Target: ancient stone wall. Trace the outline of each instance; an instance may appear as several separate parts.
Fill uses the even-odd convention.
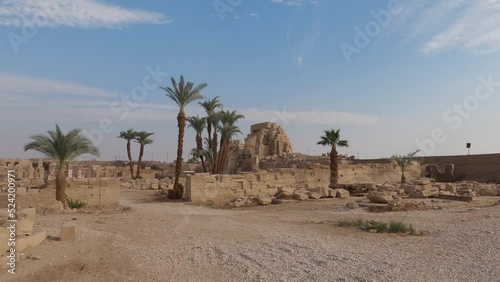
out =
[[[435,170],[433,177],[435,177],[437,181],[450,182],[468,180],[482,182],[487,182],[500,183],[500,154],[485,154],[483,155],[443,156],[431,157],[425,157],[421,158],[421,164],[424,166],[423,171],[427,170],[426,166],[431,165],[437,165],[430,170]],[[438,173],[438,168],[440,168],[443,173]],[[453,166],[453,174],[451,174],[452,168]]]
[[[67,198],[74,200],[79,200],[86,203],[88,208],[113,208],[119,206],[120,194],[120,181],[117,179],[104,179],[68,180],[68,187],[66,190]],[[55,185],[53,182],[49,182],[47,189],[18,189],[16,197],[17,205],[21,208],[47,206],[54,204],[55,200]]]
[[[327,169],[302,169],[285,168],[275,170],[252,172],[245,172],[233,175],[218,175],[202,174],[188,175],[186,182],[186,200],[194,202],[206,202],[210,201],[218,203],[226,203],[236,197],[250,196],[265,197],[275,194],[280,187],[289,188],[305,188],[328,187],[329,183],[330,171]],[[391,164],[383,164],[381,165],[371,164],[366,166],[362,165],[341,165],[339,172],[339,183],[357,183],[364,182],[375,183],[398,182],[401,176],[397,167]],[[407,171],[406,175],[408,180],[419,178],[421,173],[419,165],[414,165]]]

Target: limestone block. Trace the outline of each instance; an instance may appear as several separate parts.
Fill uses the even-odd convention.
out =
[[[393,201],[393,197],[390,195],[385,194],[381,194],[369,193],[367,196],[368,200],[373,203],[388,203]]]
[[[272,199],[268,197],[261,197],[260,199],[259,197],[258,204],[261,205],[270,205],[272,203]]]
[[[63,241],[75,240],[76,238],[76,226],[74,223],[70,222],[64,224],[63,225],[60,232],[60,240]]]
[[[420,191],[420,187],[415,185],[404,185],[403,188],[405,192],[405,194],[410,195],[411,195],[418,191],[419,189]]]
[[[336,198],[342,198],[340,199],[347,198],[350,196],[350,195],[349,191],[348,191],[344,189],[335,189],[337,190],[336,194]]]
[[[22,251],[26,249],[28,247],[32,247],[36,246],[40,244],[46,239],[47,235],[46,231],[42,231],[34,235],[24,237],[16,238],[16,250],[18,251]]]
[[[309,196],[307,194],[303,193],[294,193],[293,195],[293,199],[297,200],[302,201],[309,199]]]
[[[30,220],[26,219],[21,219],[16,222],[16,235],[31,235],[33,231],[33,228],[34,222]]]
[[[482,196],[496,196],[498,195],[498,191],[497,189],[489,188],[481,188],[479,192],[479,195]]]
[[[316,192],[308,192],[307,194],[310,200],[311,199],[319,199],[321,198],[321,194]]]
[[[410,197],[415,198],[425,198],[439,195],[439,191],[433,190],[423,190],[415,193]]]
[[[319,187],[315,188],[308,188],[308,191],[311,192],[319,193],[321,198],[324,198],[329,196],[329,192],[328,192],[327,188],[322,187]]]
[[[36,209],[34,208],[24,208],[26,209],[22,209],[18,210],[17,214],[17,218],[20,219],[27,219],[34,222],[35,221],[36,213]]]

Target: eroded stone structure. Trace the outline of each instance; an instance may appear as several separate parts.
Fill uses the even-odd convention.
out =
[[[285,133],[283,127],[271,122],[262,123],[251,125],[251,133],[245,138],[245,148],[250,155],[256,156],[260,159],[263,159],[269,156],[285,156],[292,152],[292,146],[288,137]]]

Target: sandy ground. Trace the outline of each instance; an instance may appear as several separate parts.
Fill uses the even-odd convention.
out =
[[[124,211],[38,215],[37,225],[47,230],[51,237],[41,245],[24,251],[24,255],[38,256],[39,260],[24,259],[19,261],[16,275],[0,273],[0,281],[44,282],[63,281],[301,281],[500,281],[500,206],[488,206],[492,200],[474,203],[444,202],[428,202],[444,208],[440,210],[382,213],[369,213],[362,209],[349,210],[343,207],[349,200],[328,199],[278,205],[231,209],[216,209],[183,203],[161,203],[155,201],[151,191],[123,191],[122,204],[132,209]],[[355,228],[342,228],[335,225],[338,219],[360,218],[366,219],[391,220],[402,220],[426,232],[425,237],[367,233]],[[57,241],[60,226],[67,220],[77,223],[77,240],[73,242]]]

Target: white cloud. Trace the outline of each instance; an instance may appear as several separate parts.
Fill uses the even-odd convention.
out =
[[[110,27],[118,27],[130,24],[162,24],[172,22],[167,16],[158,12],[153,12],[136,9],[128,9],[115,5],[109,4],[99,0],[25,0],[0,0],[0,25],[13,26],[35,25],[39,27],[53,27],[64,26],[84,28]]]
[[[458,0],[454,1],[446,1],[434,2],[429,6],[419,12],[417,22],[410,36],[414,36],[424,34],[432,34],[432,38],[425,43],[419,51],[425,55],[432,55],[447,50],[457,48],[462,48],[473,53],[480,54],[492,53],[500,51],[500,17],[497,16],[500,12],[500,1],[496,0],[481,0],[471,1]]]
[[[89,96],[110,98],[115,96],[118,94],[104,90],[73,83],[44,79],[23,76],[1,73],[0,74],[0,93],[4,98],[6,94],[31,95],[48,94],[48,93],[55,94],[61,94],[73,96]]]

